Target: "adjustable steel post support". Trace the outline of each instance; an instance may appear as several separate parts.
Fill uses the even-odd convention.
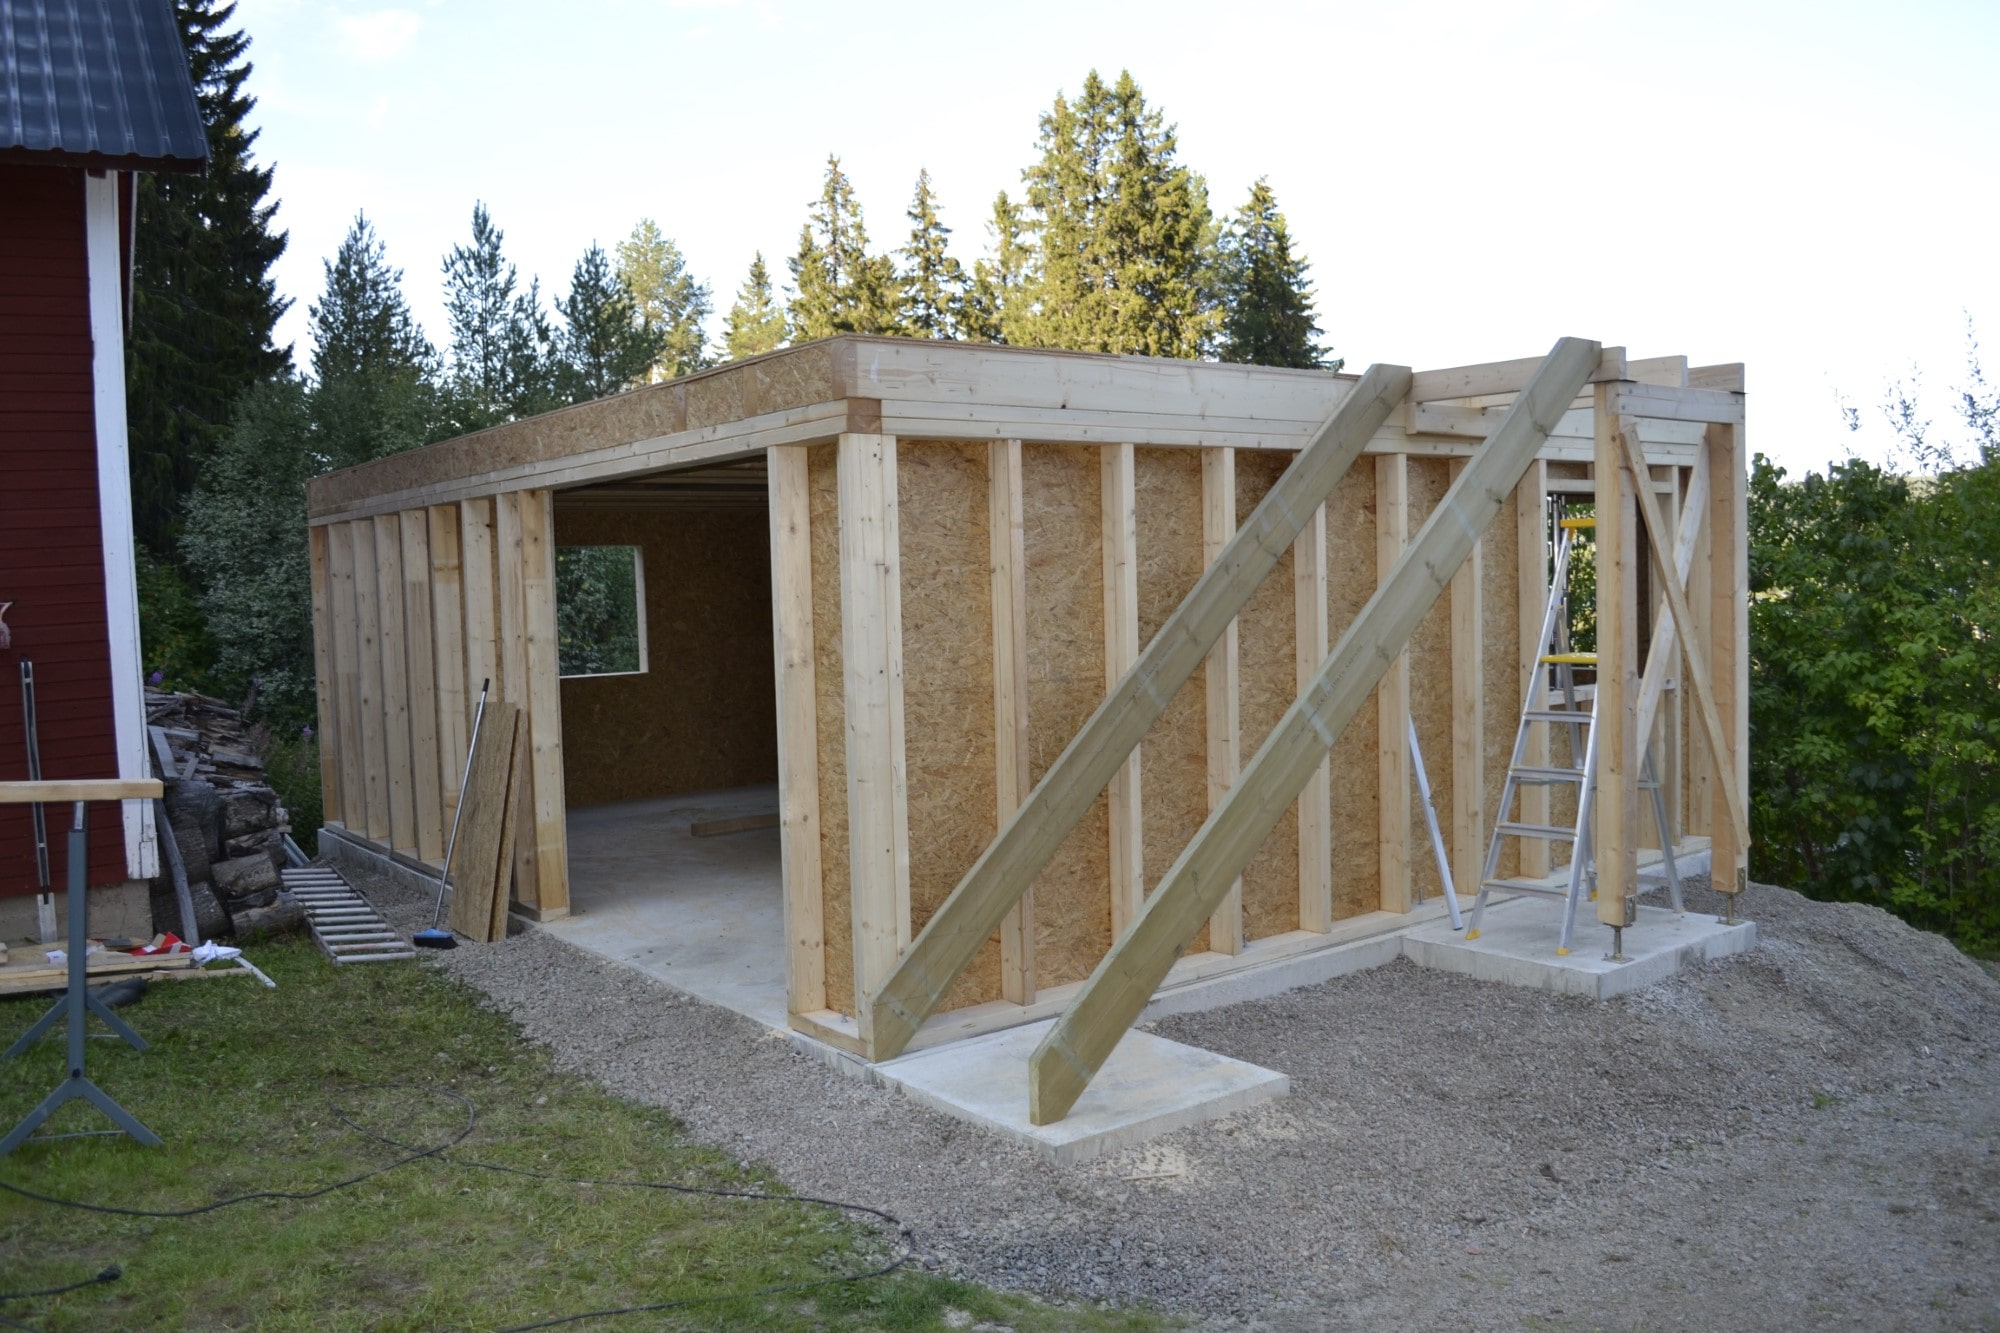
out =
[[[84,1072],[88,1013],[93,1012],[134,1050],[145,1051],[149,1045],[87,989],[86,832],[85,802],[74,804],[73,825],[69,835],[67,963],[69,981],[64,996],[6,1051],[8,1059],[22,1054],[61,1018],[68,1018],[68,1076],[0,1142],[0,1156],[5,1156],[27,1139],[64,1103],[81,1098],[94,1104],[125,1133],[146,1146],[158,1146],[162,1140],[90,1080]]]

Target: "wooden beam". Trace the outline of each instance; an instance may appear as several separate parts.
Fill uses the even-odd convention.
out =
[[[1709,594],[1709,665],[1725,744],[1714,752],[1713,813],[1710,818],[1713,885],[1726,892],[1741,892],[1747,885],[1748,834],[1739,834],[1727,812],[1747,806],[1749,779],[1749,685],[1747,467],[1743,425],[1710,427],[1705,447],[1710,475],[1708,518],[1711,546]]]
[[[1418,372],[1413,377],[1408,399],[1414,402],[1470,398],[1523,391],[1545,363],[1545,358],[1532,357],[1513,360]],[[1625,349],[1621,347],[1601,349],[1599,364],[1589,374],[1587,382],[1619,381],[1627,378]]]
[[[1413,776],[1408,738],[1410,722],[1410,658],[1406,649],[1388,666],[1377,689],[1378,828],[1380,909],[1399,914],[1412,910],[1410,842]],[[1376,457],[1376,579],[1378,590],[1385,585],[1403,557],[1409,535],[1408,456],[1395,454]]]
[[[385,843],[391,838],[391,826],[381,638],[381,606],[374,520],[361,518],[350,525],[354,557],[354,586],[357,609],[358,710],[360,715],[365,791],[365,821],[358,827],[372,840]]]
[[[106,779],[102,780],[49,780],[0,782],[0,805],[73,803],[157,798],[163,794],[163,783],[157,779]]]
[[[807,1013],[826,1008],[824,919],[811,554],[807,447],[782,446],[767,453],[777,709],[780,851],[787,950],[787,1001],[789,1013]]]
[[[1726,363],[1708,366],[1694,367],[1689,370],[1687,384],[1691,387],[1739,393],[1745,392],[1745,367],[1743,363]]]
[[[1025,531],[1021,440],[999,441],[989,446],[989,524],[993,642],[997,836],[1025,800],[1032,786],[1029,740]],[[1036,995],[1034,896],[1031,883],[1000,922],[1001,998],[1018,1005],[1032,1004]]]
[[[1530,466],[1516,491],[1517,635],[1519,668],[1517,697],[1525,698],[1540,664],[1542,627],[1546,616],[1549,578],[1548,515],[1548,463],[1539,459]],[[1550,822],[1550,794],[1547,785],[1533,784],[1520,789],[1518,814],[1521,822],[1546,825]],[[1550,872],[1549,845],[1541,839],[1516,840],[1519,872],[1522,877],[1538,878]],[[1549,727],[1529,728],[1522,762],[1539,768],[1551,763]],[[1495,819],[1511,818],[1509,811],[1497,811]]]
[[[1371,597],[1316,675],[1310,689],[1288,709],[1226,798],[1180,854],[1133,924],[1100,962],[1074,1002],[1036,1049],[1030,1061],[1029,1119],[1047,1125],[1063,1117],[1143,1008],[1183,947],[1208,917],[1367,698],[1524,474],[1554,422],[1599,362],[1600,346],[1575,338],[1559,342],[1493,437],[1447,492],[1384,585]]]
[[[431,556],[429,545],[429,515],[426,509],[411,509],[400,514],[410,729],[417,857],[436,862],[444,855],[445,835],[439,743],[439,715],[435,666],[435,636],[432,619]]]
[[[1293,549],[1295,637],[1295,687],[1303,692],[1330,649],[1327,562],[1327,507],[1323,504],[1314,510]],[[1298,823],[1299,884],[1299,927],[1304,930],[1322,933],[1332,930],[1333,919],[1331,795],[1331,757],[1309,779],[1300,796]]]
[[[1357,383],[1236,535],[1224,557],[1209,569],[1141,653],[1139,660],[1045,773],[1040,783],[935,914],[873,998],[875,1058],[898,1054],[1094,802],[1119,766],[1221,637],[1239,609],[1297,536],[1307,514],[1322,503],[1408,388],[1408,369],[1376,365]]]
[[[514,801],[512,901],[531,917],[541,908],[535,838],[534,764],[530,763],[532,698],[527,643],[526,574],[522,509],[527,493],[518,491],[497,496],[494,508],[494,571],[498,633],[496,652],[503,696],[523,711],[523,753],[512,788]]]
[[[428,511],[435,687],[437,704],[440,795],[440,815],[448,836],[456,820],[461,787],[467,775],[470,709],[466,684],[460,514],[456,505],[431,506]]]
[[[1451,579],[1449,613],[1452,712],[1450,724],[1452,774],[1449,852],[1454,883],[1477,886],[1485,855],[1484,705],[1485,649],[1483,592],[1485,539],[1482,534]],[[1456,460],[1450,466],[1453,481],[1462,474],[1467,464]]]
[[[1743,395],[1735,393],[1701,388],[1680,388],[1634,383],[1625,383],[1613,386],[1610,403],[1614,415],[1701,423],[1742,424],[1745,414]]]
[[[1208,809],[1216,809],[1239,774],[1240,764],[1240,676],[1239,621],[1232,619],[1205,664],[1207,785]],[[1205,565],[1214,567],[1237,532],[1234,448],[1203,450],[1202,489]],[[1240,876],[1221,900],[1210,921],[1209,948],[1213,953],[1237,955],[1243,947],[1242,886]]]
[[[1665,685],[1678,658],[1677,633],[1681,627],[1670,611],[1656,618],[1640,685],[1639,702],[1639,729],[1642,736],[1650,735],[1663,697]],[[1685,588],[1689,585],[1700,546],[1708,494],[1708,467],[1705,457],[1698,460],[1691,474],[1684,502],[1683,519],[1675,532],[1672,578]],[[1690,615],[1695,614],[1693,599],[1689,599]]]
[[[886,435],[846,434],[838,441],[837,472],[850,854],[855,992],[860,999],[855,1020],[865,1043],[871,1039],[873,1008],[866,998],[890,975],[910,931],[906,761],[903,741],[899,531],[896,440]]]
[[[1135,451],[1131,444],[1112,444],[1099,449],[1103,569],[1105,687],[1108,693],[1137,660],[1140,652],[1136,504]],[[1108,784],[1109,866],[1111,927],[1115,938],[1136,914],[1144,895],[1143,872],[1144,829],[1141,801],[1141,748],[1135,746]]]
[[[323,819],[332,822],[341,821],[339,774],[336,760],[338,727],[334,681],[328,561],[328,533],[325,527],[309,528],[309,557],[315,676],[317,740],[320,762]]]
[[[482,684],[490,682],[489,701],[505,697],[498,656],[498,626],[494,539],[494,503],[484,498],[459,503],[461,572],[463,607],[463,631],[468,709],[476,701]]]
[[[355,558],[352,527],[345,522],[326,525],[330,582],[330,611],[334,664],[337,729],[321,739],[335,748],[338,760],[339,799],[342,825],[365,834],[367,820],[365,785],[366,758],[361,737],[361,695],[358,640],[359,627],[355,585]]]
[[[1615,386],[1599,385],[1596,390],[1595,532],[1597,669],[1593,732],[1596,755],[1594,860],[1598,922],[1621,929],[1634,921],[1637,892],[1638,790],[1641,739],[1637,726],[1638,680],[1638,528],[1635,505],[1645,474],[1635,477],[1627,464],[1612,407]]]
[[[535,906],[538,920],[555,920],[569,913],[565,787],[563,765],[559,651],[555,583],[555,541],[552,491],[539,489],[520,493],[524,654],[527,672],[528,730],[525,768],[532,773],[533,818],[537,895]]]

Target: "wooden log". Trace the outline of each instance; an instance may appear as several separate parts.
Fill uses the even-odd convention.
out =
[[[1000,441],[989,446],[989,542],[991,555],[996,787],[996,837],[1032,789],[1028,697],[1026,559],[1021,440]],[[1002,999],[1022,1006],[1034,1002],[1036,991],[1034,896],[1032,883],[1003,917],[1000,927]]]
[[[1030,1059],[1029,1116],[1033,1124],[1050,1124],[1064,1116],[1145,1005],[1174,961],[1216,906],[1370,694],[1510,495],[1561,414],[1598,364],[1601,350],[1596,343],[1567,338],[1560,340],[1489,441],[1447,492],[1383,586],[1372,596],[1316,675],[1310,689],[1289,708],[1228,794],[1170,868],[1134,923],[1105,957]]]
[[[871,1051],[878,1060],[898,1053],[1104,789],[1119,766],[1223,634],[1239,609],[1294,541],[1312,509],[1321,504],[1407,390],[1410,372],[1403,367],[1375,366],[1357,383],[1183,602],[1144,649],[1139,660],[1091,717],[1007,825],[933,916],[874,997]]]
[[[1101,477],[1100,491],[1102,520],[1105,684],[1108,693],[1139,658],[1139,614],[1135,450],[1131,444],[1113,444],[1099,450]],[[1136,746],[1108,784],[1110,906],[1113,937],[1136,915],[1143,896],[1143,818],[1141,802],[1141,750]]]
[[[1409,742],[1410,712],[1409,653],[1405,649],[1389,665],[1377,690],[1377,752],[1380,909],[1405,914],[1412,908],[1411,848],[1410,843],[1413,775]],[[1376,457],[1377,588],[1384,586],[1403,558],[1408,542],[1408,456],[1393,453]]]
[[[780,854],[787,949],[787,996],[789,1013],[810,1013],[826,1008],[824,914],[813,619],[808,448],[782,445],[767,454],[772,577],[779,789]]]

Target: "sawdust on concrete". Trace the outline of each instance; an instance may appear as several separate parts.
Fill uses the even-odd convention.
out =
[[[1740,905],[1762,936],[1750,953],[1695,968],[1647,992],[1603,1003],[1517,990],[1397,963],[1279,996],[1151,1024],[1162,1035],[1289,1073],[1293,1096],[1068,1169],[812,1061],[768,1029],[535,931],[433,957],[576,1070],[621,1095],[667,1108],[701,1137],[773,1166],[798,1190],[866,1201],[906,1219],[933,1265],[979,1281],[1052,1295],[1150,1303],[1213,1327],[1285,1330],[1388,1327],[2000,1328],[2000,981],[1942,941],[1871,907],[1813,902],[1785,889],[1754,885]],[[428,904],[383,880],[362,886],[406,925],[428,915]],[[1719,910],[1713,895],[1693,890],[1691,909]]]

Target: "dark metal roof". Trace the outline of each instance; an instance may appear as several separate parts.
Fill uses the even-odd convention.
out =
[[[171,0],[0,0],[0,160],[121,169],[200,170],[208,157],[207,141]]]

